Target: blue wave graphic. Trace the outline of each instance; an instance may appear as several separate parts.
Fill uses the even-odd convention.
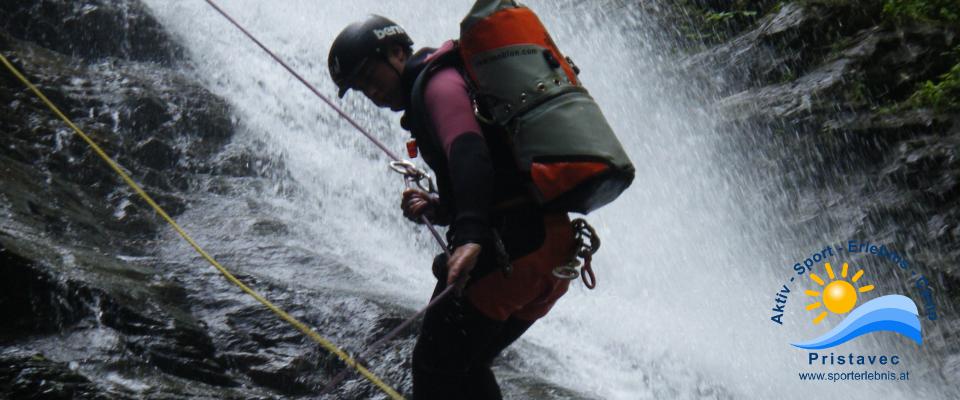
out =
[[[822,349],[836,346],[865,334],[878,331],[893,331],[914,340],[918,345],[922,345],[921,328],[916,305],[910,298],[900,295],[887,295],[870,301],[853,310],[841,323],[826,333],[810,341],[792,344],[793,346],[804,349]]]

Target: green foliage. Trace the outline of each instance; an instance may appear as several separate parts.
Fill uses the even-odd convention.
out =
[[[744,11],[727,11],[717,12],[709,11],[705,13],[704,17],[707,22],[726,22],[734,18],[739,16],[746,17],[753,17],[757,15],[757,11],[742,10]]]
[[[883,11],[888,20],[894,23],[901,23],[907,21],[920,21],[926,23],[940,24],[946,28],[956,30],[960,23],[960,0],[884,0]],[[907,107],[929,107],[938,110],[960,110],[960,61],[960,46],[951,51],[943,54],[950,62],[956,63],[948,72],[938,77],[939,79],[926,81],[920,84],[917,90],[905,101],[896,106],[901,109]]]
[[[931,107],[940,110],[960,110],[960,62],[952,67],[950,71],[940,76],[939,82],[927,81],[923,83],[920,87],[907,101],[910,105],[924,107]]]
[[[869,101],[870,97],[870,93],[869,89],[865,83],[862,79],[856,79],[850,86],[848,94],[848,100],[857,103],[865,103]]]
[[[779,80],[782,83],[786,83],[794,81],[798,78],[797,73],[793,68],[786,67],[781,76]]]
[[[707,0],[675,0],[674,5],[679,12],[675,25],[681,36],[690,41],[693,48],[697,49],[722,42],[748,29],[762,16],[773,9],[778,9],[782,2],[773,0],[733,0],[725,2],[719,2]]]
[[[910,20],[937,21],[947,23],[960,23],[960,1],[956,0],[885,0],[883,11],[885,15],[900,20]]]

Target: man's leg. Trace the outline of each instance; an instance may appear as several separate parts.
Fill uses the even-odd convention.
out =
[[[465,384],[470,377],[471,369],[481,355],[481,351],[489,348],[500,333],[504,326],[504,322],[488,318],[481,313],[464,298],[457,298],[452,296],[437,304],[425,314],[420,335],[413,352],[413,382],[414,400],[442,399],[466,399],[469,388]],[[435,295],[440,292],[445,284],[445,279],[439,281]]]
[[[522,335],[534,322],[511,318],[504,323],[500,332],[479,355],[470,368],[468,376],[464,382],[468,400],[502,400],[502,395],[491,366],[494,359],[505,349]]]
[[[513,271],[508,277],[498,270],[470,280],[463,298],[448,298],[426,313],[421,333],[414,350],[413,360],[414,378],[414,399],[500,399],[501,395],[495,377],[490,368],[493,359],[518,338],[539,318],[546,314],[560,296],[566,292],[569,282],[552,277],[552,268],[567,261],[574,248],[572,228],[566,215],[549,215],[545,217],[546,237],[543,246],[534,252],[513,261]],[[434,297],[445,287],[445,259],[436,259],[433,271],[439,280]]]

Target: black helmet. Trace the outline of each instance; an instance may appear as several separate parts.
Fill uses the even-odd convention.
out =
[[[408,48],[412,46],[413,42],[402,28],[392,21],[384,17],[376,15],[371,15],[364,20],[355,22],[343,29],[333,42],[328,57],[328,65],[330,74],[334,82],[339,88],[339,97],[343,97],[346,91],[350,89],[350,83],[368,58],[375,55],[386,57],[388,48],[392,45],[400,45]]]

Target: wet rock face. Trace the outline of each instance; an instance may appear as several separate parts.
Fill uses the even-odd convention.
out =
[[[0,311],[5,322],[0,329],[0,398],[70,398],[256,398],[307,395],[318,390],[346,365],[234,288],[196,262],[164,264],[154,257],[158,234],[166,227],[90,148],[8,72],[0,71],[0,216]],[[0,50],[110,155],[173,217],[182,213],[193,190],[230,191],[231,181],[276,174],[280,162],[229,144],[235,129],[225,102],[170,68],[180,51],[138,1],[8,1],[0,4]],[[311,326],[327,325],[324,315],[363,314],[363,318],[338,318],[334,342],[360,350],[371,321],[391,325],[400,317],[367,300],[352,295],[290,295],[290,289],[239,276]],[[378,393],[359,377],[353,377],[336,393],[344,398],[371,398]],[[266,219],[252,225],[251,231],[262,236],[288,234],[285,224]],[[382,353],[404,360],[413,342],[408,339]],[[398,365],[386,373],[391,380],[409,383],[408,368]]]
[[[167,228],[72,131],[6,71],[0,75],[0,209],[0,311],[5,322],[0,331],[0,398],[141,398],[180,399],[259,398],[313,394],[346,365],[217,276],[203,273],[209,266],[195,262],[165,263],[155,257],[158,233]],[[231,192],[230,182],[275,174],[283,166],[276,160],[229,145],[234,129],[226,103],[170,68],[147,61],[174,62],[177,50],[140,3],[131,1],[41,2],[10,1],[0,5],[0,48],[44,93],[126,169],[174,217],[184,211],[192,192],[199,190]],[[393,326],[401,317],[366,299],[346,294],[290,295],[290,289],[241,274],[240,278],[313,327],[336,325],[336,332],[325,332],[335,343],[361,350],[371,324]],[[336,394],[344,399],[377,397],[377,390],[354,375]],[[259,235],[287,235],[285,224],[265,219],[252,224],[251,231]],[[409,338],[380,353],[404,360],[413,342]],[[391,381],[409,383],[408,366],[399,364],[384,372]],[[343,312],[363,318],[346,318]]]
[[[139,61],[148,61],[171,63],[182,55],[182,49],[172,41],[157,21],[151,17],[141,2],[128,0],[87,0],[81,1],[59,0],[7,0],[0,4],[0,29],[19,39],[34,42],[43,47],[88,60],[97,60],[110,57]]]
[[[107,399],[112,398],[100,392],[99,388],[87,378],[71,370],[66,364],[48,360],[39,354],[31,356],[21,356],[13,358],[0,358],[0,392],[9,395],[11,399],[61,399],[65,400],[74,399]]]
[[[802,231],[808,226],[831,227],[841,237],[866,237],[898,246],[941,290],[939,307],[953,308],[960,297],[960,204],[958,157],[960,141],[960,119],[956,111],[929,107],[910,100],[925,81],[935,81],[960,63],[960,27],[934,20],[894,18],[882,8],[883,2],[799,0],[788,2],[759,19],[754,26],[729,41],[689,56],[682,67],[705,80],[717,98],[731,142],[760,144],[740,153],[748,162],[774,164],[778,167],[759,180],[776,181],[784,203],[799,207],[786,212],[804,212],[791,230]],[[951,352],[960,351],[953,343],[930,344]],[[905,291],[911,282],[903,282]]]
[[[733,92],[723,99],[722,104],[736,118],[758,118],[767,120],[785,118],[793,120],[812,119],[821,124],[831,124],[836,127],[838,109],[864,115],[876,114],[873,109],[879,104],[904,101],[915,91],[921,82],[937,78],[952,67],[951,59],[942,55],[950,52],[960,41],[954,32],[924,25],[914,25],[895,28],[869,27],[848,37],[837,39],[846,46],[821,55],[822,63],[808,65],[785,62],[776,64],[800,75],[785,81],[760,77],[749,82],[753,85],[763,85],[755,88],[746,88],[737,84],[722,83],[718,88],[721,92]],[[746,65],[746,76],[762,76],[753,70],[754,65]],[[908,118],[913,113],[907,112],[900,118]],[[808,64],[808,58],[801,58]]]
[[[211,168],[202,163],[223,147],[233,130],[224,102],[172,72],[136,64],[124,64],[116,62],[85,65],[51,52],[8,38],[3,49],[15,51],[12,60],[22,68],[39,88],[91,135],[110,154],[116,155],[117,161],[134,172],[136,178],[142,178],[152,173],[163,176],[152,183],[163,192],[183,190],[188,172]],[[51,111],[8,74],[4,74],[0,84],[0,101],[7,105],[0,120],[12,135],[2,151],[17,160],[27,163],[41,162],[48,169],[64,174],[72,180],[106,191],[112,190],[116,177],[90,150],[88,146],[59,120],[50,118]],[[188,162],[185,156],[194,156]]]
[[[881,10],[881,1],[853,2],[834,2],[794,1],[785,3],[757,21],[754,27],[726,42],[688,58],[685,66],[723,95],[766,84],[788,82],[802,75],[810,68],[821,64],[842,39],[879,22]]]
[[[0,328],[0,343],[9,343],[20,337],[32,335],[54,333],[91,315],[87,305],[89,298],[82,288],[70,287],[66,284],[45,273],[26,259],[0,246],[0,265],[4,266],[0,272],[0,293],[5,293],[0,299],[0,316],[5,322]]]
[[[751,94],[769,98],[771,91],[782,92],[785,98],[805,94],[819,96],[819,103],[832,106],[847,103],[865,104],[866,100],[902,100],[909,96],[919,83],[945,73],[956,61],[946,56],[957,44],[957,30],[915,21],[891,22],[883,10],[883,2],[874,0],[862,2],[801,0],[786,3],[759,20],[753,28],[725,43],[688,57],[683,67],[709,84],[722,96]],[[812,76],[823,76],[818,82],[810,83]],[[743,99],[748,103],[753,99]]]
[[[237,386],[216,354],[216,348],[203,323],[193,317],[184,301],[186,289],[179,283],[157,275],[152,265],[134,260],[149,256],[159,225],[156,217],[83,141],[5,69],[0,74],[0,198],[0,304],[5,322],[0,330],[0,398],[181,398],[213,396],[217,389]],[[173,64],[180,51],[138,1],[6,1],[0,4],[0,51],[15,63],[44,93],[126,169],[172,216],[182,213],[195,176],[217,169],[216,156],[229,141],[234,131],[226,103],[172,69],[154,63]],[[141,380],[166,383],[156,387],[135,383]],[[201,388],[191,388],[186,382],[201,382]],[[104,374],[117,381],[104,384]],[[232,397],[256,397],[248,392]]]
[[[116,341],[101,348],[96,346],[81,348],[63,361],[91,363],[102,357],[115,358],[105,365],[114,368],[127,364],[142,362],[163,373],[216,386],[236,386],[214,355],[214,346],[202,324],[172,305],[157,302],[156,285],[151,285],[146,275],[137,275],[135,268],[116,259],[102,258],[79,252],[68,253],[72,271],[63,270],[51,264],[51,259],[35,252],[49,253],[56,250],[34,243],[26,243],[8,237],[0,239],[0,259],[3,263],[2,278],[4,294],[0,299],[6,323],[0,333],[0,342],[5,345],[0,355],[0,394],[5,393],[17,398],[101,398],[111,390],[94,385],[72,365],[69,369],[62,363],[49,360],[43,354],[23,355],[35,349],[34,341],[43,342],[48,334],[55,341],[68,348],[73,346],[70,337],[111,337]],[[127,277],[119,277],[115,274],[124,269]],[[30,260],[17,254],[31,254]]]

